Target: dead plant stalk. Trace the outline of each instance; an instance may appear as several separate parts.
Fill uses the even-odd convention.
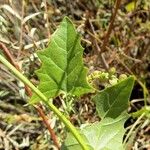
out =
[[[114,13],[113,13],[111,17],[109,26],[106,34],[103,41],[101,48],[101,52],[99,52],[96,62],[98,63],[99,62],[99,58],[101,58],[101,53],[105,51],[109,40],[109,38],[113,29],[114,22],[117,14],[117,12],[120,6],[121,2],[121,0],[116,0],[115,5]]]
[[[48,119],[44,113],[44,111],[42,107],[40,106],[42,105],[34,105],[34,106],[36,109],[39,115],[43,120],[43,122],[47,128],[55,145],[57,148],[58,149],[60,149],[60,146],[56,135],[53,129],[52,129],[50,124],[49,123]],[[0,49],[2,49],[4,54],[5,54],[6,57],[9,61],[17,70],[21,72],[21,70],[17,63],[15,61],[13,57],[10,52],[4,44],[0,42]],[[32,96],[32,92],[29,87],[25,85],[25,90],[28,96],[30,97]]]

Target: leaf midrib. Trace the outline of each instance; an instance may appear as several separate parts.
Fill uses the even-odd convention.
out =
[[[116,102],[118,98],[118,97],[120,94],[121,93],[122,93],[127,84],[123,86],[120,90],[121,91],[116,93],[118,93],[115,100],[114,101],[110,106],[106,112],[106,114],[105,112],[102,118],[103,119],[104,119],[110,110]],[[110,100],[110,97],[109,98]]]

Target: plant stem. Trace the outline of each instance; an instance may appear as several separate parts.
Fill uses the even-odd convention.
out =
[[[22,82],[28,85],[32,90],[32,91],[36,93],[39,98],[41,98],[41,99],[49,108],[50,109],[56,114],[59,118],[66,126],[74,136],[79,143],[83,149],[84,150],[89,150],[88,146],[87,146],[85,141],[83,139],[80,134],[67,118],[56,108],[53,104],[49,102],[49,99],[44,96],[43,93],[39,92],[41,91],[39,90],[24,76],[13,66],[1,55],[0,56],[0,62],[1,62],[8,68],[12,71],[15,76],[19,78]]]
[[[137,125],[137,123],[138,125],[141,120],[145,115],[145,113],[142,113],[142,114],[135,122],[129,131],[123,143],[124,147],[126,143],[129,138],[133,132],[133,131]]]
[[[36,106],[34,106],[38,111],[38,112],[43,120],[44,124],[46,125],[49,132],[51,136],[51,140],[52,139],[54,143],[57,148],[57,150],[60,150],[60,146],[58,141],[57,136],[56,136],[54,131],[50,124],[49,124],[47,116],[44,114],[42,107],[34,105]]]
[[[51,136],[51,140],[52,139],[54,143],[58,150],[59,148],[60,150],[60,146],[56,135],[54,131],[51,127],[51,125],[50,125],[46,116],[43,109],[41,109],[43,108],[39,106],[41,105],[34,105],[34,106],[38,112],[40,117],[43,119],[43,122],[46,126]],[[4,50],[3,51],[3,52],[10,63],[20,72],[21,72],[21,68],[19,66],[15,61],[13,57],[10,52],[4,44],[0,42],[0,49]],[[27,95],[30,97],[32,96],[32,92],[30,88],[26,85],[25,86],[25,90]]]

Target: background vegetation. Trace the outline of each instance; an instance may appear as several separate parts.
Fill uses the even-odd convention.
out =
[[[127,143],[129,149],[150,149],[150,99],[149,95],[150,85],[150,13],[150,0],[122,0],[120,4],[117,0],[118,4],[113,0],[53,0],[21,0],[4,1],[0,0],[0,53],[9,58],[12,58],[8,60],[15,65],[22,72],[36,85],[39,83],[34,71],[40,67],[40,63],[35,52],[46,47],[52,34],[65,16],[69,16],[76,26],[78,31],[82,36],[82,45],[84,48],[84,63],[89,69],[89,82],[99,89],[112,85],[122,78],[131,74],[135,76],[137,80],[131,97],[130,106],[127,112],[132,113],[132,117],[125,124],[127,131],[126,135],[130,137]],[[56,149],[56,143],[52,140],[48,130],[39,116],[36,109],[26,106],[28,102],[28,97],[25,91],[23,84],[19,81],[0,63],[0,149],[39,149]],[[95,106],[90,99],[90,94],[76,100],[76,104],[64,104],[61,98],[57,97],[53,103],[61,110],[67,106],[66,113],[74,125],[78,126],[83,123],[94,122],[100,120],[95,111]],[[57,136],[59,142],[61,143],[65,136],[64,125],[58,121],[53,112],[49,112],[46,108],[42,108],[46,115],[46,119],[51,125],[51,127]],[[101,76],[95,76],[100,72]],[[10,53],[11,57],[8,57]]]

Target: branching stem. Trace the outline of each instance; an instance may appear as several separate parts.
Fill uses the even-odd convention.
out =
[[[44,96],[43,93],[40,92],[28,79],[24,76],[13,66],[1,55],[0,56],[0,62],[1,62],[8,68],[12,71],[14,75],[20,79],[24,84],[28,85],[28,87],[30,87],[34,93],[36,93],[39,98],[44,102],[42,103],[45,103],[49,109],[51,109],[59,118],[66,126],[74,136],[79,143],[83,149],[84,150],[89,150],[89,149],[86,143],[83,139],[80,134],[77,130],[65,116],[50,102],[49,99]]]

